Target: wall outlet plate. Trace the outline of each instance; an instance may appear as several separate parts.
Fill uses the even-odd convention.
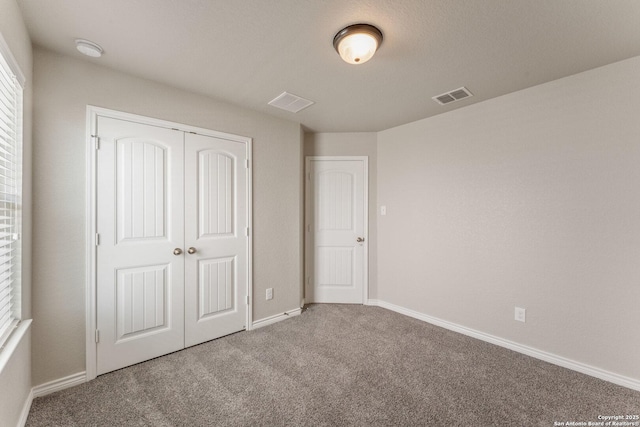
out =
[[[515,307],[515,320],[518,321],[523,322],[523,324],[526,320],[526,309],[524,308],[519,307]]]
[[[270,288],[266,289],[266,300],[270,300],[273,299],[273,288]]]

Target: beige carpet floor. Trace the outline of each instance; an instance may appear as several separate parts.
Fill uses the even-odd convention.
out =
[[[26,426],[427,426],[554,426],[554,422],[597,422],[600,415],[640,414],[640,393],[550,364],[377,307],[323,304],[309,306],[301,315],[264,328],[232,335],[101,376],[93,381],[34,400]]]

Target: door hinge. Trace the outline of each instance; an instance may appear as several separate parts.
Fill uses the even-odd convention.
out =
[[[250,230],[248,226],[245,231],[246,237],[249,237],[250,235]]]
[[[248,294],[246,297],[246,304],[249,305],[250,303],[250,298]]]
[[[100,148],[100,140],[99,136],[95,135],[91,135],[92,140],[93,138],[95,150],[99,150]]]
[[[248,159],[246,159],[245,165],[248,170],[250,167],[250,160]]]
[[[95,238],[95,245],[98,246],[100,245],[100,234],[98,233],[96,233]]]
[[[310,284],[310,280],[311,278],[309,275],[307,278],[307,284]]]
[[[95,330],[95,342],[99,344],[100,338],[99,330]]]

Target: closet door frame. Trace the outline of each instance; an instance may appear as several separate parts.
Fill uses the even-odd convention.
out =
[[[252,329],[252,291],[253,287],[252,264],[252,154],[252,138],[240,136],[182,124],[89,105],[86,111],[86,178],[86,276],[85,284],[86,318],[86,362],[85,381],[89,381],[97,377],[97,343],[99,338],[97,331],[97,225],[97,153],[99,149],[99,139],[96,135],[97,117],[106,117],[172,129],[229,140],[245,144],[247,159],[247,223],[249,228],[247,250],[247,293],[248,297],[246,315],[246,330]]]

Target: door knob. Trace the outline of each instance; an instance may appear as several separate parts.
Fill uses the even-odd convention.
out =
[[[196,248],[192,247],[191,247],[186,251],[190,254],[193,254],[197,252]]]
[[[362,237],[358,237],[357,240],[358,243],[364,242],[365,239]]]
[[[173,251],[173,254],[177,256],[182,254],[183,250],[179,248],[175,248]]]

